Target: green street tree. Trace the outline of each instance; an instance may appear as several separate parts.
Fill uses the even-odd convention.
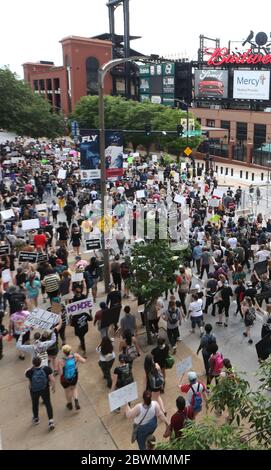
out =
[[[129,133],[125,134],[125,139],[126,143],[131,142],[135,150],[138,145],[143,145],[149,153],[150,146],[154,144],[177,155],[187,146],[187,138],[177,136],[176,128],[180,123],[182,118],[186,120],[186,112],[178,109],[173,109],[169,107],[148,102],[141,103],[133,100],[127,100],[121,97],[105,96],[105,126],[107,129],[132,130],[143,131],[140,133]],[[98,96],[86,96],[80,100],[71,116],[72,120],[77,120],[81,129],[95,129],[99,128],[98,113]],[[151,133],[149,136],[145,135],[145,125],[150,125],[153,131],[173,131],[174,135],[167,135]],[[201,137],[190,137],[188,143],[192,148],[196,148],[201,141]],[[196,121],[196,129],[200,129],[200,125]],[[189,117],[193,119],[193,114],[189,113]]]
[[[130,267],[132,275],[128,282],[129,288],[135,296],[143,300],[145,305],[144,314],[148,343],[152,345],[152,341],[147,318],[147,312],[150,306],[167,290],[173,287],[175,280],[175,271],[184,260],[186,255],[186,251],[180,252],[176,254],[170,247],[168,241],[156,238],[147,242],[145,245],[136,244],[131,248]]]
[[[0,69],[0,127],[17,133],[21,135],[26,135],[34,137],[47,137],[52,138],[63,135],[65,130],[65,124],[64,117],[60,114],[55,114],[51,112],[50,104],[43,98],[34,94],[28,84],[18,78],[16,74],[12,72],[6,67]]]

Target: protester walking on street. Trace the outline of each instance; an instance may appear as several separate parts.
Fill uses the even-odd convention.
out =
[[[78,381],[78,375],[77,362],[85,364],[86,360],[82,356],[77,353],[72,353],[72,349],[69,345],[65,345],[61,348],[64,355],[63,359],[59,361],[59,368],[60,380],[61,384],[64,389],[67,402],[66,407],[67,409],[72,410],[73,408],[73,404],[72,400],[74,400],[75,408],[77,411],[81,408],[79,404],[77,383]]]

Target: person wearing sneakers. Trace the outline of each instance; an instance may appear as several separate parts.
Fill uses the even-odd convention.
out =
[[[30,383],[30,391],[32,403],[33,415],[32,422],[36,425],[40,423],[39,416],[39,398],[42,397],[44,404],[45,404],[49,421],[49,430],[53,430],[55,427],[53,419],[53,411],[50,399],[50,384],[54,394],[55,390],[55,380],[53,376],[53,372],[51,368],[47,366],[41,366],[41,357],[34,357],[32,361],[33,367],[32,367],[26,371],[25,376],[29,379]]]
[[[182,375],[179,386],[180,391],[187,394],[187,400],[186,398],[187,406],[192,406],[194,417],[202,410],[202,403],[204,399],[206,405],[206,409],[208,409],[207,397],[206,392],[206,388],[205,384],[197,380],[197,374],[195,371],[191,371],[187,374],[189,383],[181,385],[182,380],[185,374]]]
[[[64,355],[63,359],[59,361],[59,368],[60,380],[61,384],[64,389],[67,402],[66,406],[69,410],[73,409],[72,399],[74,399],[75,405],[75,409],[78,410],[80,409],[78,398],[78,392],[77,385],[78,377],[77,362],[84,363],[87,361],[80,354],[76,353],[72,353],[72,349],[69,345],[65,345],[61,348]]]
[[[173,354],[175,354],[177,349],[177,347],[176,343],[178,339],[180,336],[179,329],[179,325],[181,325],[181,312],[180,308],[177,307],[176,302],[175,300],[170,300],[167,311],[163,314],[163,318],[167,323],[167,332],[168,338],[173,350]]]
[[[222,326],[223,324],[222,320],[223,312],[225,315],[224,327],[228,327],[229,310],[230,306],[231,298],[233,296],[233,292],[231,287],[229,285],[228,281],[225,280],[221,289],[219,292],[221,297],[221,301],[218,302],[218,309],[219,321],[215,323],[217,324],[215,325]]]
[[[73,328],[74,326],[74,331],[76,336],[79,338],[80,342],[80,349],[81,349],[83,353],[83,357],[86,357],[86,353],[85,336],[87,334],[88,330],[88,322],[92,320],[92,316],[87,312],[83,312],[81,313],[76,315],[72,315],[70,323]],[[75,290],[74,296],[71,302],[75,302],[83,300],[87,298],[87,296],[82,293],[82,289],[79,285]]]
[[[256,310],[250,298],[246,297],[242,303],[241,306],[241,310],[246,328],[246,330],[243,334],[243,336],[248,337],[248,343],[252,345],[253,341],[251,337],[251,327],[253,326],[254,322],[256,319]]]
[[[202,298],[199,298],[199,295],[195,293],[195,294],[192,295],[192,301],[189,306],[188,315],[188,319],[190,315],[191,321],[191,333],[195,333],[195,329],[196,325],[199,327],[200,331],[200,336],[202,337],[204,332],[203,323],[203,313],[202,308],[203,302]]]

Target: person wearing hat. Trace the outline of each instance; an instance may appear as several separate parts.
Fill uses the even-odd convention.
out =
[[[186,401],[187,405],[192,407],[194,413],[194,417],[201,411],[202,407],[202,398],[204,399],[206,407],[208,410],[207,396],[206,391],[207,393],[206,387],[204,383],[198,381],[197,377],[197,373],[194,371],[189,371],[187,375],[189,383],[181,385],[182,379],[183,381],[184,373],[181,377],[179,387],[180,391],[187,394]]]
[[[77,390],[78,374],[77,363],[79,362],[84,364],[87,360],[77,353],[73,353],[71,346],[67,345],[62,346],[62,350],[64,357],[59,362],[59,368],[60,380],[61,384],[64,389],[67,402],[66,406],[68,410],[73,410],[73,405],[72,400],[74,400],[76,410],[80,409],[78,398],[78,388]]]

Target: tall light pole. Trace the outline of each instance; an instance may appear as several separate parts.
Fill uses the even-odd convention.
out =
[[[99,68],[98,75],[99,108],[99,144],[101,167],[101,197],[102,201],[101,208],[101,228],[105,229],[106,201],[107,192],[106,181],[105,151],[105,129],[104,106],[104,82],[106,74],[113,68],[118,65],[124,64],[128,62],[138,62],[142,61],[144,62],[152,60],[152,57],[133,56],[133,57],[117,59],[112,60],[104,64]],[[102,240],[102,249],[104,265],[104,277],[105,291],[108,293],[110,281],[110,275],[109,252],[106,242],[104,230],[103,229]]]

